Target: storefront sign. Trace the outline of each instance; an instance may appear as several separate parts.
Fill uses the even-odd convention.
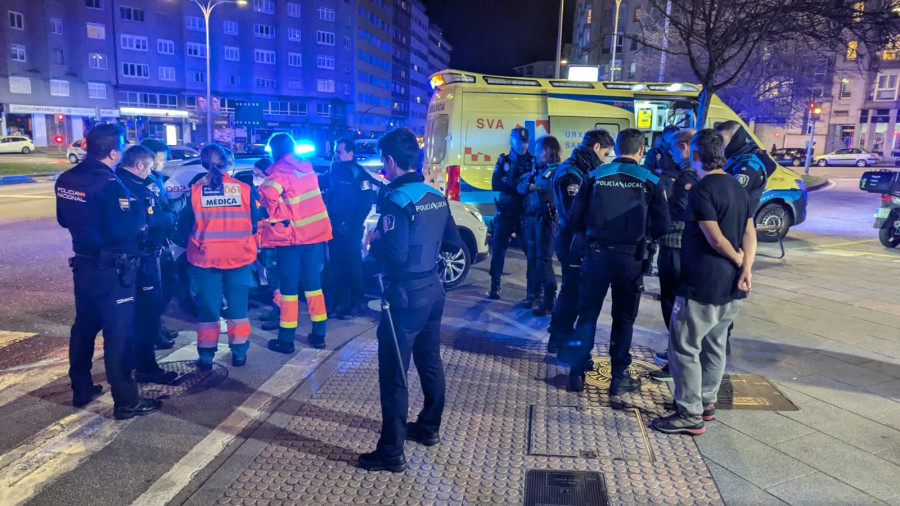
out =
[[[162,117],[179,118],[189,118],[189,112],[184,110],[164,109],[136,108],[134,107],[123,107],[119,109],[121,115],[130,116]]]
[[[101,108],[99,109],[100,117],[104,118],[117,117],[121,116],[118,109],[111,109]]]
[[[15,114],[60,114],[76,116],[83,116],[94,117],[98,111],[94,108],[55,106],[24,105],[10,104],[9,108],[9,112]]]

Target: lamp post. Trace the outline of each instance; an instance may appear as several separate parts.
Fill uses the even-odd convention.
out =
[[[619,19],[620,7],[622,0],[616,0],[616,8],[614,25],[614,29],[612,41],[611,61],[610,68],[610,81],[615,81],[615,62],[617,50],[617,42]]]
[[[357,114],[356,120],[357,128],[357,132],[361,132],[361,121],[363,117],[371,111],[378,108],[384,108],[384,106],[378,105],[373,105],[368,108],[363,112],[361,114]]]
[[[822,111],[822,108],[814,103],[810,103],[809,128],[810,134],[807,146],[807,151],[805,163],[805,169],[804,173],[808,176],[812,158],[813,147],[815,128],[815,124],[821,115]]]
[[[212,130],[212,115],[210,58],[211,54],[210,45],[209,22],[212,11],[218,6],[228,4],[236,4],[240,6],[247,6],[247,0],[206,0],[205,3],[201,0],[190,0],[200,8],[204,16],[205,28],[206,71],[206,98],[207,120],[207,143],[213,143]]]
[[[555,78],[558,79],[560,78],[561,65],[562,33],[563,26],[564,4],[564,0],[560,0],[559,22],[558,27],[558,36],[556,52],[556,65]]]

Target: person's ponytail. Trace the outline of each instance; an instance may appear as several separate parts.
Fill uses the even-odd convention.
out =
[[[207,180],[210,186],[215,189],[223,188],[223,172],[227,170],[228,164],[227,156],[224,150],[221,146],[215,144],[211,144],[202,148],[200,155],[202,166],[208,170]]]

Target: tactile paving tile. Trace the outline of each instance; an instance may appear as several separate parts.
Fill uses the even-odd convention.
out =
[[[151,398],[169,398],[184,395],[194,394],[214,387],[224,381],[228,376],[228,368],[214,362],[212,369],[205,371],[197,370],[195,359],[185,361],[159,362],[159,366],[165,371],[176,371],[179,375],[170,385],[162,385],[151,383],[138,383],[139,392],[141,396]]]
[[[531,406],[530,415],[529,455],[567,457],[602,458],[626,460],[641,460],[652,462],[653,458],[639,412],[635,409],[625,410],[616,410],[609,408],[573,406]]]
[[[565,392],[567,369],[546,355],[546,321],[510,310],[517,324],[506,327],[506,334],[484,332],[478,322],[442,327],[442,351],[447,383],[446,407],[441,432],[442,444],[428,448],[408,441],[405,452],[410,467],[405,473],[369,472],[356,468],[357,456],[375,448],[381,426],[377,370],[377,345],[374,340],[342,364],[338,372],[325,382],[217,501],[221,504],[523,504],[526,472],[534,469],[600,472],[604,475],[611,504],[723,504],[709,471],[691,438],[646,431],[643,437],[650,450],[639,450],[641,438],[626,430],[619,444],[635,446],[633,453],[620,450],[623,455],[642,456],[633,460],[529,455],[529,413],[532,407],[576,406],[588,411],[608,409],[607,388],[588,382],[582,394]],[[623,396],[630,410],[617,412],[615,417],[639,417],[644,427],[672,401],[666,386],[648,380],[641,391]],[[414,420],[423,400],[414,366],[410,374],[410,420]],[[582,438],[613,438],[601,424],[578,428]],[[635,359],[652,363],[651,350],[635,347]],[[605,340],[608,326],[600,325],[597,340]],[[607,350],[599,344],[594,355],[601,358]]]

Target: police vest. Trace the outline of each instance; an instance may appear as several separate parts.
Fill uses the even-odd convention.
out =
[[[528,153],[517,155],[514,160],[508,155],[504,154],[500,155],[494,171],[502,171],[505,164],[508,163],[510,167],[509,171],[506,175],[512,190],[499,192],[499,200],[502,205],[521,205],[522,200],[522,196],[515,191],[516,184],[525,174],[531,170],[534,161],[534,157]]]
[[[533,214],[543,212],[547,204],[553,205],[553,195],[551,187],[555,171],[559,164],[541,164],[536,168],[541,170],[534,175],[533,183],[539,188],[528,193],[528,209]]]
[[[450,215],[449,203],[442,193],[423,182],[412,182],[389,190],[383,197],[405,211],[410,223],[408,242],[408,254],[406,263],[402,267],[403,272],[395,274],[422,274],[432,272],[436,269],[436,264],[441,247],[444,231]]]
[[[191,187],[191,203],[195,219],[194,225],[188,242],[187,257],[190,264],[204,268],[233,269],[251,264],[257,256],[257,245],[252,233],[253,229],[251,209],[252,204],[250,187],[224,173],[222,186],[218,188],[211,187],[205,178]]]

